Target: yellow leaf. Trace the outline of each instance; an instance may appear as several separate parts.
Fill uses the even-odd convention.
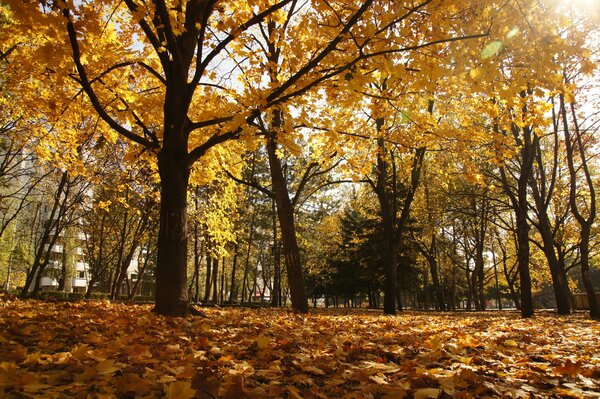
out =
[[[120,367],[116,366],[114,360],[106,360],[97,364],[95,368],[98,373],[99,374],[103,375],[108,374],[112,374],[120,369]]]
[[[442,348],[442,342],[440,338],[441,337],[431,337],[428,341],[429,344],[432,350],[434,351],[438,350]]]
[[[262,334],[260,334],[257,338],[257,345],[259,349],[265,349],[269,348],[269,345],[270,341],[268,337]]]
[[[310,366],[302,366],[302,370],[309,373],[317,375],[324,375],[325,373],[324,371],[314,366]]]
[[[438,398],[442,392],[442,390],[437,388],[422,388],[424,389],[419,389],[415,391],[414,396],[415,399]]]
[[[385,385],[380,388],[380,390],[383,394],[382,399],[402,399],[406,397],[407,395],[407,390],[400,386],[395,386]]]
[[[165,390],[165,394],[164,399],[190,399],[194,397],[197,392],[191,388],[191,381],[175,381],[166,386]]]

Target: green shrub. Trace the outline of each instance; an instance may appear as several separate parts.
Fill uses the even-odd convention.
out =
[[[90,298],[96,300],[105,300],[109,298],[109,294],[108,293],[98,292],[92,292]]]
[[[72,292],[67,294],[67,299],[70,300],[76,301],[81,300],[83,299],[85,294],[80,292]]]
[[[39,294],[39,298],[42,299],[46,299],[65,300],[67,297],[67,293],[59,291],[48,291],[44,292],[40,292]]]
[[[134,298],[134,302],[152,302],[154,301],[154,297],[150,296],[137,296],[135,297]]]

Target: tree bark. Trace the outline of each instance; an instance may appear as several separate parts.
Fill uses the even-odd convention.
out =
[[[164,147],[158,156],[158,163],[161,180],[161,195],[160,224],[158,240],[158,251],[156,271],[156,278],[155,311],[159,314],[171,316],[184,316],[189,314],[190,306],[187,291],[187,193],[189,178],[189,171],[187,161],[187,143],[182,132],[180,140],[169,140],[176,142],[172,145],[168,145],[167,136],[178,133],[166,131]],[[175,125],[177,120],[170,121],[167,104],[165,108],[165,126]]]
[[[267,140],[267,148],[273,192],[280,226],[283,249],[284,256],[291,296],[292,308],[297,311],[303,313],[308,312],[309,306],[304,283],[299,246],[297,242],[293,208],[288,191],[287,184],[283,172],[281,161],[277,155],[277,145],[274,132]]]
[[[569,202],[572,214],[575,216],[580,226],[580,244],[579,242],[581,274],[584,286],[588,299],[590,313],[590,317],[594,319],[600,319],[600,306],[591,280],[589,263],[590,251],[590,241],[591,231],[596,215],[596,201],[595,190],[591,175],[588,166],[583,142],[574,105],[571,102],[570,107],[575,136],[575,145],[578,150],[588,192],[589,201],[587,205],[588,213],[586,218],[580,211],[580,206],[577,201],[578,190],[577,187],[577,172],[574,161],[574,147],[570,133],[570,128],[568,124],[566,105],[564,95],[560,94],[560,102],[563,119],[563,126],[564,130],[570,179],[570,185]]]
[[[69,178],[68,173],[65,171],[62,175],[57,189],[54,196],[53,206],[49,218],[44,225],[44,230],[36,252],[32,266],[26,278],[25,284],[20,294],[21,297],[26,297],[30,294],[29,292],[32,288],[32,283],[34,286],[31,295],[35,296],[37,292],[36,286],[39,290],[39,283],[42,274],[48,262],[42,259],[44,255],[45,246],[48,245],[46,260],[49,256],[49,253],[57,238],[58,232],[55,225],[60,224],[57,215],[60,215],[61,199],[64,190]],[[52,229],[55,229],[55,235],[51,238]]]
[[[236,293],[237,288],[235,284],[237,268],[238,252],[239,245],[237,242],[235,245],[234,251],[234,255],[232,265],[231,278],[230,282],[230,286],[229,305],[233,304]]]
[[[203,302],[207,303],[210,297],[211,288],[212,266],[212,259],[211,255],[207,253],[206,260],[206,267],[205,286]]]
[[[219,261],[218,257],[214,257],[213,259],[212,280],[212,301],[215,306],[218,302],[218,287],[219,265]]]
[[[528,186],[533,173],[533,164],[537,147],[535,142],[540,139],[532,132],[532,127],[526,126],[521,128],[514,124],[512,125],[512,133],[515,138],[515,144],[521,147],[520,151],[519,174],[517,180],[517,189],[515,193],[509,184],[507,174],[503,166],[500,169],[502,182],[505,192],[509,198],[516,218],[517,232],[517,248],[518,266],[520,285],[520,295],[521,315],[525,318],[532,317],[534,313],[532,293],[532,286],[529,266],[530,256],[530,244],[529,235],[530,227],[528,219]],[[520,96],[525,97],[526,93],[522,92]]]

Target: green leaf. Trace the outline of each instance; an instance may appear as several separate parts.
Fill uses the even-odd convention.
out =
[[[501,49],[502,47],[502,42],[500,41],[496,41],[489,43],[481,52],[481,57],[482,59],[486,59],[496,55]]]

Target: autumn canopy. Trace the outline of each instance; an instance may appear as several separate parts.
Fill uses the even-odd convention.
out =
[[[593,134],[599,123],[592,111],[597,91],[593,88],[598,50],[598,10],[589,2],[514,0],[333,1],[261,0],[228,2],[213,0],[165,1],[7,1],[0,4],[3,139],[30,157],[35,173],[53,177],[56,190],[38,205],[52,213],[42,240],[23,252],[21,296],[37,296],[48,277],[68,282],[66,261],[54,260],[51,247],[61,245],[61,233],[83,226],[86,245],[83,273],[87,290],[108,291],[113,299],[126,290],[131,299],[144,289],[141,273],[150,276],[149,294],[159,315],[183,316],[192,311],[191,301],[218,302],[243,302],[258,298],[306,312],[310,302],[368,302],[390,314],[407,307],[486,309],[492,298],[498,308],[504,299],[527,317],[533,315],[537,295],[548,289],[550,305],[563,315],[577,307],[573,294],[581,292],[593,318],[600,315],[594,293],[596,148]],[[7,209],[18,209],[5,225],[28,225],[16,215],[28,213],[37,200],[15,208],[16,196],[7,194]],[[4,239],[13,258],[18,227]],[[140,263],[134,280],[129,269],[133,261]],[[10,265],[6,287],[17,273]]]

